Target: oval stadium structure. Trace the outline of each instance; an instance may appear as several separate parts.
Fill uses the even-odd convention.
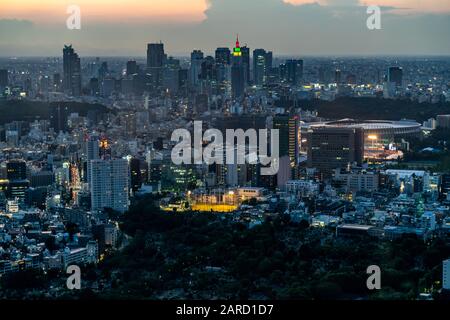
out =
[[[390,121],[386,120],[364,120],[342,119],[343,120],[307,124],[308,128],[321,127],[335,127],[358,128],[363,128],[365,133],[366,138],[375,137],[379,140],[388,140],[403,137],[419,135],[421,132],[421,125],[415,121],[411,120]]]

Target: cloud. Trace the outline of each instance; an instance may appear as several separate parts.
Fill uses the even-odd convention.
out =
[[[286,54],[302,56],[315,55],[428,54],[450,55],[450,43],[446,41],[450,27],[450,14],[414,14],[402,15],[391,13],[393,7],[384,6],[382,17],[382,30],[369,31],[366,26],[367,15],[365,7],[355,0],[342,2],[337,0],[297,4],[287,3],[282,0],[209,0],[203,21],[195,22],[125,21],[90,21],[82,23],[82,30],[76,31],[66,30],[64,22],[54,25],[35,24],[15,22],[0,31],[0,54],[5,55],[17,54],[22,55],[60,55],[64,43],[73,43],[81,55],[103,55],[144,56],[146,43],[162,40],[169,54],[185,54],[194,49],[201,49],[210,54],[219,46],[232,46],[238,32],[242,43],[246,43],[252,48],[265,48],[271,50],[276,54]]]
[[[276,52],[301,55],[324,54],[378,54],[382,53],[391,54],[430,54],[435,53],[450,54],[450,45],[444,41],[443,30],[449,30],[450,20],[448,15],[415,15],[406,17],[385,12],[382,16],[382,30],[372,31],[368,30],[366,26],[367,15],[366,7],[357,5],[359,1],[346,1],[344,6],[336,7],[337,1],[327,1],[327,5],[316,2],[298,5],[291,4],[276,0],[248,0],[244,1],[234,0],[210,0],[210,9],[206,11],[207,20],[203,24],[209,32],[208,36],[209,40],[220,39],[223,43],[230,33],[240,33],[243,42],[247,42],[254,47],[268,47]]]

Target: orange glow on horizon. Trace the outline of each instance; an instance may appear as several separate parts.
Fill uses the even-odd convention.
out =
[[[25,19],[37,22],[51,23],[57,21],[65,21],[68,16],[66,12],[67,7],[72,4],[80,6],[83,20],[92,21],[111,21],[126,22],[130,20],[135,20],[147,22],[198,22],[205,19],[205,11],[208,7],[209,0],[0,0],[0,19]],[[381,6],[390,6],[407,9],[408,10],[395,10],[399,13],[450,13],[450,0],[358,0],[361,6],[373,4]],[[339,0],[280,0],[278,1],[297,5],[317,3],[323,6],[339,4]]]
[[[123,21],[132,19],[145,20],[149,22],[153,19],[158,22],[162,20],[177,21],[200,21],[204,19],[204,13],[208,6],[205,0],[127,0],[19,0],[2,0],[0,3],[0,18],[17,19],[27,19],[27,20],[44,22],[66,20],[68,16],[66,10],[69,5],[78,5],[81,10],[82,19],[91,20],[100,20]]]

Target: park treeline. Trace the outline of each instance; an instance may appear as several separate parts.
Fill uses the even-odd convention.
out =
[[[407,99],[363,98],[365,97],[358,98],[342,97],[332,101],[316,100],[300,100],[297,105],[304,109],[318,111],[320,117],[328,119],[337,119],[348,118],[364,120],[391,120],[410,119],[422,122],[430,118],[434,118],[440,114],[450,114],[450,103],[421,103]]]
[[[390,242],[369,238],[353,240],[336,238],[334,228],[310,228],[306,222],[293,223],[287,215],[280,214],[268,219],[262,224],[251,229],[224,216],[210,213],[192,213],[182,214],[162,212],[153,204],[154,200],[150,197],[135,204],[123,218],[121,229],[133,239],[125,249],[106,258],[100,267],[102,275],[112,282],[111,288],[99,294],[103,298],[139,298],[163,299],[170,298],[193,299],[356,299],[380,299],[397,300],[414,299],[426,288],[430,288],[441,280],[442,261],[450,256],[450,246],[437,238],[427,243],[413,236]],[[367,267],[371,265],[379,265],[382,271],[382,290],[369,292],[366,285]]]
[[[415,300],[421,292],[433,287],[439,290],[442,274],[442,261],[450,256],[450,245],[435,237],[427,242],[412,236],[393,241],[382,241],[372,238],[346,239],[336,238],[334,228],[312,228],[305,222],[294,224],[287,215],[279,214],[267,219],[263,224],[250,229],[241,223],[233,222],[230,216],[207,213],[174,213],[162,212],[155,204],[156,196],[148,196],[134,204],[122,218],[120,225],[128,240],[124,248],[107,255],[98,266],[82,266],[83,287],[81,291],[60,290],[57,299],[209,299],[350,300],[354,299],[383,300]],[[0,283],[0,294],[3,298],[28,299],[49,299],[46,293],[49,287],[65,287],[66,273],[43,273],[39,271],[25,271],[2,277]],[[381,270],[381,290],[369,291],[366,284],[368,278],[367,267],[377,264]],[[435,290],[435,299],[448,299],[448,293],[440,294]],[[101,284],[97,289],[91,289],[90,284],[95,282]]]
[[[73,113],[77,113],[81,116],[87,116],[88,112],[92,111],[100,113],[106,113],[108,110],[106,106],[99,104],[95,104],[76,102],[47,102],[23,100],[5,100],[0,102],[0,125],[14,121],[29,121],[49,119],[53,108],[60,107],[65,108],[67,107],[68,114]]]

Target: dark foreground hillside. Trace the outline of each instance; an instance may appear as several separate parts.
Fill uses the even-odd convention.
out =
[[[450,256],[450,246],[438,239],[426,243],[414,237],[390,242],[383,242],[373,239],[347,240],[337,239],[333,229],[311,228],[305,223],[298,224],[290,222],[288,217],[283,215],[268,220],[261,225],[248,230],[244,225],[233,223],[226,216],[207,213],[180,214],[160,212],[151,197],[138,202],[122,219],[122,229],[128,236],[128,245],[122,250],[106,257],[98,267],[86,266],[82,267],[83,287],[81,291],[64,290],[66,274],[42,274],[17,273],[1,279],[0,286],[2,298],[29,299],[47,299],[51,297],[58,299],[84,298],[95,299],[298,299],[302,300],[323,299],[380,299],[393,300],[416,299],[419,293],[431,288],[438,289],[442,273],[442,261]],[[367,275],[366,270],[369,265],[378,265],[381,269],[381,291],[369,291],[366,286]],[[50,288],[62,288],[49,296]]]
[[[97,294],[100,298],[143,298],[160,299],[171,298],[194,299],[324,299],[415,299],[419,293],[436,285],[441,279],[442,261],[450,256],[450,246],[439,240],[426,243],[414,237],[392,242],[382,242],[373,239],[343,240],[335,238],[334,229],[309,228],[307,223],[296,224],[289,221],[289,217],[282,215],[252,229],[233,223],[225,217],[212,214],[171,214],[160,212],[149,197],[135,205],[123,219],[122,229],[134,239],[123,251],[107,258],[101,266],[101,274],[111,282],[111,288]],[[379,265],[382,271],[382,291],[369,292],[366,286],[367,277],[366,270],[369,265]]]

